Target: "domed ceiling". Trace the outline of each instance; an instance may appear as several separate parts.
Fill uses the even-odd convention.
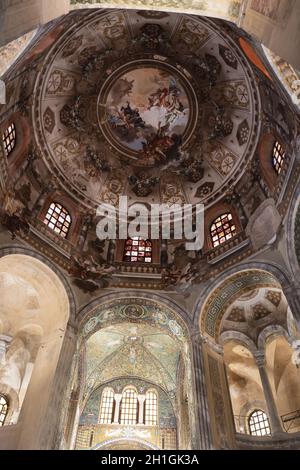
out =
[[[160,12],[116,11],[92,11],[81,15],[55,43],[41,69],[36,87],[34,113],[36,138],[48,165],[68,191],[86,205],[93,207],[101,202],[117,205],[119,194],[127,194],[131,201],[174,203],[200,203],[211,204],[220,198],[233,183],[237,182],[249,160],[253,156],[259,135],[258,118],[260,108],[259,95],[252,71],[232,39],[216,23],[206,19]]]

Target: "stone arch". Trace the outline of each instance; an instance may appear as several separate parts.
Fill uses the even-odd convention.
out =
[[[222,285],[226,285],[226,281],[233,280],[235,276],[239,276],[252,271],[260,271],[265,273],[265,285],[270,285],[282,289],[291,308],[293,304],[289,302],[291,293],[290,288],[293,283],[291,275],[279,265],[272,263],[267,263],[256,261],[251,261],[231,268],[225,271],[217,277],[211,284],[206,286],[195,304],[193,315],[193,323],[195,329],[199,328],[199,323],[203,317],[203,309],[213,294],[215,295],[218,289],[222,289]],[[241,288],[240,293],[244,290],[245,293],[248,289],[246,285],[245,288]],[[203,331],[200,327],[200,334],[203,336]]]
[[[61,282],[65,290],[68,297],[69,307],[69,320],[72,324],[75,323],[76,317],[76,313],[77,307],[74,293],[67,279],[60,269],[58,269],[57,265],[39,252],[33,249],[29,248],[25,248],[22,246],[13,245],[9,245],[0,249],[0,258],[10,255],[23,255],[39,261],[46,266],[52,271],[54,272]]]
[[[148,292],[130,290],[121,292],[105,294],[92,301],[79,312],[79,328],[80,334],[78,342],[81,364],[79,371],[80,378],[78,382],[84,385],[86,379],[85,372],[86,349],[91,340],[97,340],[94,335],[106,335],[106,331],[118,330],[119,334],[130,325],[138,329],[137,335],[143,335],[141,328],[147,324],[153,333],[158,332],[168,336],[179,351],[184,351],[184,358],[186,365],[186,378],[191,384],[194,379],[193,374],[193,354],[190,330],[191,326],[186,312],[172,300],[162,296]],[[188,394],[189,411],[191,427],[195,428],[194,398],[193,387],[188,387]],[[156,379],[154,385],[161,388],[175,399],[175,394],[169,380],[160,382]],[[91,392],[104,382],[108,383],[108,376],[106,372],[100,378],[96,378]],[[153,354],[153,363],[158,367],[159,375],[164,373],[161,369],[161,364],[156,363],[158,358]],[[134,374],[136,379],[140,379],[151,382],[151,374],[146,380],[146,375],[141,376]],[[114,369],[115,378],[119,379],[122,375]],[[86,404],[88,395],[84,394],[82,403]],[[172,373],[176,380],[171,383],[177,384],[176,371]],[[107,357],[114,362],[113,353]],[[145,350],[146,359],[148,356],[147,350]],[[83,409],[79,402],[79,410]],[[136,345],[137,352],[140,346]],[[121,348],[125,347],[121,342]]]
[[[121,445],[121,450],[133,450],[131,449],[140,450],[160,450],[159,448],[147,442],[140,439],[124,438],[120,438],[118,439],[114,439],[105,441],[97,445],[90,450],[120,450],[117,448]]]
[[[271,337],[281,336],[285,337],[288,342],[292,341],[287,330],[280,325],[269,325],[260,332],[258,339],[258,349],[260,350],[264,350],[266,345],[266,344]]]
[[[240,332],[234,331],[226,331],[228,332],[223,332],[220,336],[220,342],[224,345],[228,342],[232,341],[233,340],[241,344],[247,348],[248,348],[250,352],[254,354],[256,351],[257,353],[257,347],[254,342],[247,335]]]
[[[2,435],[1,444],[2,448],[28,449],[53,447],[55,436],[61,417],[57,411],[62,404],[62,397],[66,390],[67,373],[62,380],[60,368],[67,365],[62,363],[65,357],[71,319],[69,313],[75,314],[74,304],[70,289],[66,281],[57,268],[52,267],[51,263],[33,251],[18,247],[8,247],[0,250],[0,271],[6,282],[1,295],[2,307],[6,321],[2,322],[3,333],[8,339],[6,350],[7,359],[1,372],[1,381],[14,389],[19,399],[19,409],[14,409],[14,420],[18,418],[18,433],[11,428],[10,436],[7,440],[8,432],[4,427],[1,431]],[[53,420],[51,434],[46,428],[49,424],[49,420]],[[35,432],[29,432],[34,426]],[[57,381],[61,382],[57,388]],[[42,387],[43,394],[39,393]]]

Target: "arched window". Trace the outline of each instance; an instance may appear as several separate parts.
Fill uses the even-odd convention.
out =
[[[120,407],[120,424],[132,425],[137,424],[138,404],[137,394],[134,388],[130,387],[131,388],[126,388],[123,392]]]
[[[8,410],[8,402],[7,398],[3,395],[0,394],[0,427],[4,425],[5,420],[7,416]]]
[[[64,238],[66,238],[68,234],[71,224],[71,217],[67,210],[60,204],[56,202],[52,202],[47,212],[44,222],[48,227]]]
[[[130,238],[126,240],[124,249],[123,260],[125,262],[135,262],[152,263],[152,242],[149,240],[144,240],[140,237],[133,237],[135,238]]]
[[[145,425],[149,425],[149,426],[158,424],[158,406],[157,393],[154,391],[149,391],[146,393],[145,406]]]
[[[2,137],[3,142],[6,155],[7,156],[9,156],[13,150],[16,144],[16,131],[15,124],[11,123],[5,131]]]
[[[269,435],[271,434],[269,421],[268,417],[264,411],[260,410],[254,410],[250,415],[248,419],[249,430],[251,435],[254,436],[264,436]]]
[[[211,239],[214,248],[224,243],[231,238],[236,235],[236,227],[233,222],[233,218],[231,213],[225,213],[217,218],[212,224],[210,229]]]
[[[285,152],[281,144],[277,141],[276,141],[273,148],[272,159],[273,166],[277,174],[279,175],[282,169],[283,164],[285,156]]]
[[[110,424],[113,422],[114,402],[114,391],[110,388],[105,388],[102,393],[101,404],[100,408],[99,421],[100,424]]]

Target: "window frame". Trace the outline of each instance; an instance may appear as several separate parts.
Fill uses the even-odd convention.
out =
[[[43,218],[43,223],[53,232],[57,235],[64,239],[67,239],[70,233],[71,228],[73,220],[72,221],[71,213],[67,210],[65,206],[56,200],[52,200],[48,206],[48,207]],[[58,216],[56,220],[52,215],[56,212]],[[55,211],[57,207],[61,212]],[[61,227],[56,226],[61,223]],[[52,222],[52,218],[54,218],[54,222]],[[64,220],[60,221],[60,219],[61,218]],[[50,226],[51,223],[53,227]],[[57,227],[59,231],[56,230]],[[65,228],[67,230],[62,230]]]
[[[213,248],[217,248],[224,244],[233,238],[238,234],[237,225],[235,222],[233,212],[224,212],[217,216],[211,223],[209,229],[210,240]],[[228,219],[228,222],[223,222],[224,217]],[[227,234],[225,231],[229,229]],[[219,234],[224,233],[223,236]],[[219,227],[218,224],[222,224]],[[225,227],[227,225],[230,227]],[[223,242],[221,240],[224,238]],[[217,237],[217,239],[213,239]]]
[[[247,424],[248,430],[250,435],[254,437],[260,437],[271,436],[271,430],[270,421],[268,415],[264,410],[256,408],[250,412],[247,418]],[[263,415],[263,419],[256,422],[251,423],[251,421],[256,414],[258,414]],[[256,425],[258,425],[258,429],[252,429],[252,427],[256,428]],[[267,430],[268,432],[263,433],[264,430]],[[262,427],[260,424],[261,422],[263,425]]]
[[[122,397],[120,403],[119,420],[119,424],[122,425],[133,426],[138,424],[139,405],[138,398],[138,394],[134,386],[127,386],[122,392]],[[126,396],[127,393],[132,393],[132,397],[129,396],[129,403],[124,404],[124,398],[128,398]],[[135,399],[135,404],[133,403]]]
[[[142,237],[136,237],[130,238],[130,237],[125,240],[123,251],[122,262],[130,264],[134,264],[141,263],[145,265],[151,265],[153,262],[153,242],[149,239],[144,240]],[[139,256],[139,253],[143,253],[144,256]],[[150,253],[150,256],[146,256],[147,253]],[[137,248],[135,251],[134,248],[135,245]],[[130,257],[130,260],[126,259],[126,258]],[[129,252],[131,254],[125,254]],[[131,259],[135,257],[137,259]],[[150,259],[147,262],[146,259]]]
[[[15,122],[12,121],[6,128],[2,133],[2,141],[6,157],[9,158],[16,147],[17,141],[17,130]]]
[[[158,395],[155,389],[148,389],[145,395],[144,410],[144,424],[147,426],[157,426],[158,424]],[[148,395],[152,394],[155,398],[155,407],[154,405],[155,411],[155,417],[153,417],[153,410],[151,410],[151,404],[153,404],[154,403],[150,403],[150,407],[149,408],[148,402],[149,398]]]
[[[286,152],[283,146],[278,139],[274,143],[272,151],[272,166],[278,176],[281,174],[285,159],[286,155]]]
[[[98,423],[101,424],[112,424],[114,420],[115,402],[115,394],[114,390],[110,387],[105,387],[102,392],[99,412]],[[105,395],[108,391],[111,395],[109,397],[105,396]],[[109,403],[104,403],[104,400],[108,401]],[[104,411],[103,409],[104,406]],[[109,417],[110,414],[110,419]]]

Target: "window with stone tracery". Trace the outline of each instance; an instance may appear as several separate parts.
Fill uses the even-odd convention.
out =
[[[99,418],[99,423],[102,424],[110,424],[113,422],[114,402],[114,393],[113,389],[109,388],[105,388],[103,391],[101,401],[100,411]]]
[[[67,237],[72,221],[69,212],[60,204],[56,202],[52,202],[49,208],[45,217],[44,222],[47,226],[62,237],[65,238]]]
[[[284,162],[285,154],[284,148],[282,146],[278,141],[276,141],[273,148],[272,160],[273,166],[275,170],[278,175],[281,173],[282,167]]]
[[[152,263],[152,242],[149,240],[144,240],[140,237],[134,237],[126,240],[124,249],[123,260],[125,262],[135,262]]]
[[[0,427],[4,425],[8,412],[8,402],[7,398],[3,395],[0,394]]]
[[[8,127],[4,132],[2,136],[3,143],[4,145],[4,149],[7,157],[10,155],[14,148],[16,144],[16,128],[14,123],[11,123]]]
[[[254,410],[250,415],[248,419],[249,430],[251,435],[254,436],[266,436],[271,434],[270,426],[268,417],[266,413],[264,411],[260,410]]]
[[[214,248],[224,243],[236,235],[236,227],[233,221],[233,217],[231,213],[225,213],[218,217],[212,224],[210,229],[210,233],[212,242]]]
[[[149,391],[146,393],[145,406],[145,425],[153,426],[151,425],[157,425],[158,417],[158,404],[157,393],[154,391]]]
[[[120,424],[132,425],[137,424],[138,420],[138,399],[137,394],[134,388],[130,387],[125,389],[122,394],[122,397],[120,407]]]

